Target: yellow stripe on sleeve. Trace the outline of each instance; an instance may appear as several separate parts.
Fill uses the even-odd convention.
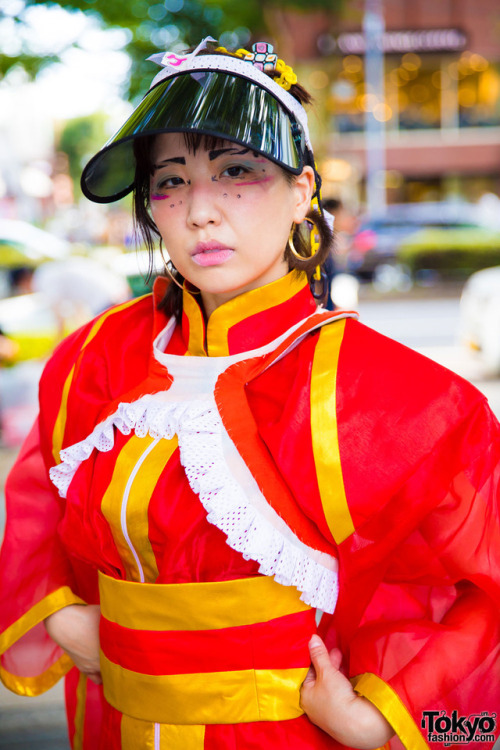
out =
[[[26,677],[15,675],[9,672],[3,667],[0,666],[0,678],[2,682],[10,691],[22,696],[33,697],[37,696],[45,692],[51,688],[75,666],[67,654],[63,654],[51,667],[41,674],[34,677]]]
[[[311,392],[310,396],[312,443],[317,479],[326,521],[335,541],[339,544],[354,532],[354,527],[347,502],[342,472],[338,435],[336,393],[339,356],[345,328],[346,320],[344,319],[322,327],[314,355],[311,379]]]
[[[53,457],[57,464],[61,462],[60,453],[64,437],[64,431],[66,422],[67,404],[69,392],[73,379],[75,370],[75,366],[73,366],[64,384],[59,412],[54,427],[52,440],[53,450]]]
[[[73,750],[83,750],[84,744],[84,729],[86,708],[87,692],[87,683],[88,679],[86,674],[80,673],[77,687],[76,696],[75,727],[73,738]]]
[[[86,604],[83,600],[75,595],[69,587],[64,586],[42,599],[20,618],[4,631],[0,638],[0,653],[4,653],[18,640],[30,630],[51,614],[66,606],[73,604]],[[41,675],[26,677],[13,674],[0,665],[0,677],[5,686],[14,693],[26,696],[36,696],[48,690],[74,666],[68,655],[64,654]]]
[[[56,463],[60,463],[60,453],[63,444],[67,415],[67,409],[69,393],[75,373],[75,366],[73,366],[65,382],[62,393],[60,406],[53,430],[52,441],[52,452]],[[140,297],[128,301],[111,309],[99,317],[91,329],[82,347],[82,351],[92,340],[96,335],[106,320],[113,315],[139,302],[144,297]]]
[[[45,597],[36,604],[21,617],[4,631],[0,636],[0,653],[4,653],[12,645],[36,625],[50,615],[62,608],[71,604],[86,604],[83,600],[74,594],[68,586],[63,586]]]
[[[356,692],[371,701],[380,711],[391,725],[399,739],[407,750],[428,750],[430,746],[426,742],[409,712],[397,694],[388,684],[375,674],[365,673],[351,680]]]

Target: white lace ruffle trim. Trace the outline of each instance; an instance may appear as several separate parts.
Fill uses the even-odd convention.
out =
[[[301,593],[301,599],[309,605],[330,613],[334,612],[338,591],[337,572],[326,567],[317,561],[318,552],[307,547],[290,532],[286,536],[256,509],[248,500],[243,489],[233,477],[224,458],[222,435],[223,426],[214,401],[165,402],[158,394],[144,397],[133,403],[121,403],[116,413],[97,426],[86,439],[61,451],[61,463],[50,470],[50,477],[62,497],[66,496],[69,485],[80,464],[90,457],[94,449],[105,452],[111,450],[114,444],[114,427],[127,436],[133,429],[138,437],[150,436],[170,439],[178,435],[181,461],[191,488],[198,495],[207,513],[207,519],[225,534],[230,547],[260,564],[259,572],[274,577],[278,583],[295,586]]]

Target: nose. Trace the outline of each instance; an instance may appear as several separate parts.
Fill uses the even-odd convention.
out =
[[[189,192],[189,198],[188,213],[187,220],[190,227],[197,228],[203,228],[210,225],[218,225],[221,220],[221,215],[219,205],[219,191],[213,181],[201,180],[192,180]]]

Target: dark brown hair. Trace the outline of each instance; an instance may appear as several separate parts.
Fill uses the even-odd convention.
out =
[[[151,157],[155,136],[143,136],[134,140],[134,153],[136,164],[133,199],[134,211],[134,223],[136,235],[142,239],[149,251],[150,265],[148,279],[152,276],[154,267],[153,254],[157,241],[162,248],[161,235],[152,218],[150,211],[150,179],[153,172],[153,165]],[[292,238],[295,250],[304,260],[297,259],[292,252],[288,242],[284,252],[284,257],[290,270],[305,271],[316,297],[322,302],[327,292],[326,284],[321,284],[320,294],[314,290],[318,285],[312,279],[317,267],[323,265],[331,251],[332,243],[332,232],[322,213],[315,211],[310,211],[307,218],[314,222],[319,240],[319,249],[312,258],[310,254],[309,232],[304,230],[304,225],[295,226]],[[174,315],[179,321],[182,313],[182,289],[172,282],[168,287],[164,297],[159,304],[159,308],[169,316]],[[223,139],[194,132],[184,132],[183,136],[188,150],[193,153],[200,149],[215,150],[222,147]],[[311,103],[311,96],[302,86],[296,84],[291,87],[290,92],[301,104]],[[185,279],[169,262],[169,275],[173,276],[181,286]],[[296,179],[296,175],[281,167],[288,184],[292,186]],[[276,72],[275,77],[281,75]]]

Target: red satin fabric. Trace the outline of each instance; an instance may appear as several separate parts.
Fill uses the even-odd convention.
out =
[[[101,620],[100,632],[101,648],[109,660],[125,668],[143,674],[164,675],[232,671],[252,669],[289,669],[309,666],[308,642],[315,629],[315,617],[312,609],[279,618],[263,623],[204,631],[139,631],[120,626],[105,619]]]

